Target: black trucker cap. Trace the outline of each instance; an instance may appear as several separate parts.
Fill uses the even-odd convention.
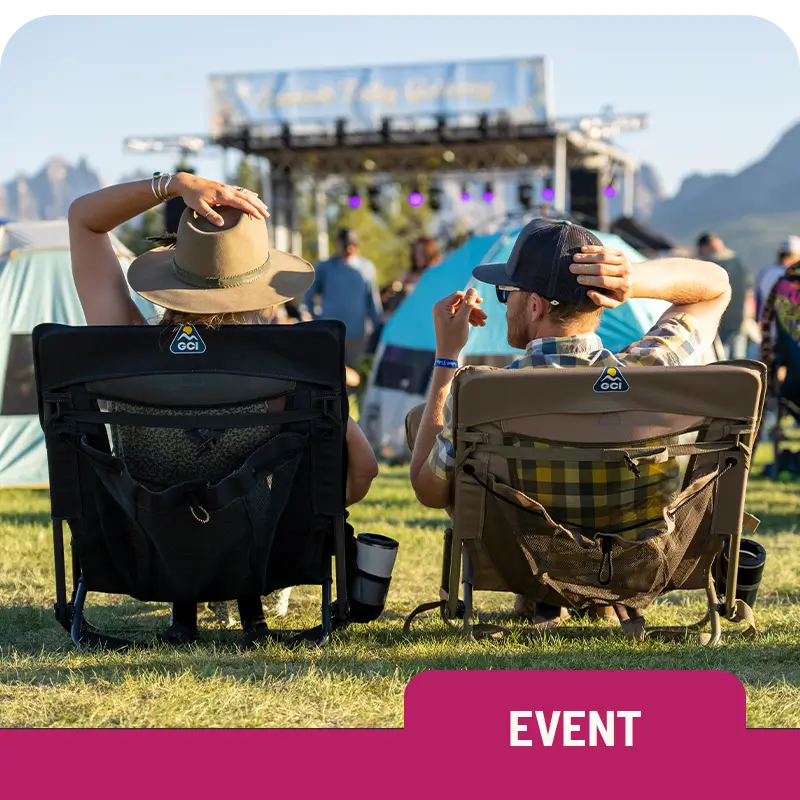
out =
[[[577,304],[587,299],[587,288],[577,282],[577,276],[569,270],[575,256],[585,246],[602,246],[602,241],[589,230],[566,221],[555,221],[547,219],[535,219],[528,223],[520,232],[507,262],[483,264],[473,269],[473,275],[477,280],[496,286],[512,286],[538,295],[552,302],[572,303]]]

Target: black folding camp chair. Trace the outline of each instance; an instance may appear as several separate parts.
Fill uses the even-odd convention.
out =
[[[317,322],[291,326],[249,325],[215,329],[184,327],[71,327],[51,324],[39,325],[32,334],[40,418],[45,434],[49,467],[56,584],[55,616],[76,643],[120,649],[131,642],[96,631],[83,617],[88,592],[128,595],[143,601],[209,602],[261,595],[295,585],[321,586],[321,625],[308,631],[283,631],[286,643],[326,643],[334,629],[348,624],[348,577],[354,575],[355,541],[345,513],[347,399],[344,372],[344,326],[336,322]],[[111,446],[107,426],[181,429],[196,434],[203,448],[230,429],[269,427],[266,440],[226,477],[214,483],[197,478],[172,486],[155,486],[136,479]],[[72,591],[68,599],[62,523],[71,531]],[[251,413],[254,404],[281,399],[263,413]],[[197,412],[214,408],[213,431],[207,430],[210,418]],[[332,560],[336,565],[336,601],[332,600]]]

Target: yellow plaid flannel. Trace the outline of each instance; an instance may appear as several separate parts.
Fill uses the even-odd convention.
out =
[[[512,479],[516,486],[540,502],[556,520],[566,525],[610,532],[622,532],[660,518],[662,509],[680,488],[683,462],[674,459],[661,464],[641,464],[638,478],[623,463],[557,462],[522,460],[511,462]],[[594,367],[676,366],[684,363],[698,352],[699,338],[696,324],[690,315],[680,314],[662,320],[640,340],[616,354],[604,348],[599,337],[595,334],[535,340],[529,344],[525,354],[508,367],[508,369]],[[430,470],[439,478],[450,481],[453,477],[455,449],[453,441],[452,394],[444,406],[443,427],[429,457]],[[505,444],[548,448],[547,443],[511,436]],[[646,444],[676,443],[676,437]]]

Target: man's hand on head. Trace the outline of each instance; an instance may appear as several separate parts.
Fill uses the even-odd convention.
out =
[[[632,286],[631,265],[626,255],[617,250],[598,246],[585,246],[574,257],[571,272],[576,275],[579,283],[587,288],[588,297],[599,307],[611,309],[617,307],[632,297]]]
[[[485,326],[487,315],[479,306],[483,301],[474,288],[470,288],[466,293],[462,291],[455,292],[434,305],[433,312],[436,341],[436,357],[457,360],[468,339],[470,325],[480,327]]]

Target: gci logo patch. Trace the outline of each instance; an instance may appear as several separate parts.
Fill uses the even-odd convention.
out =
[[[205,352],[206,346],[196,329],[190,325],[184,325],[179,329],[170,346],[170,352],[174,354],[197,354]]]
[[[615,367],[609,367],[603,370],[601,377],[594,383],[594,391],[599,393],[612,392],[627,392],[629,389],[629,385],[619,369]]]

